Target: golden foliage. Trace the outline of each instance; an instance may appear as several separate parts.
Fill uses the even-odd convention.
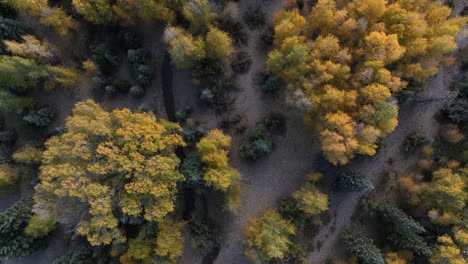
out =
[[[344,164],[357,154],[375,155],[378,139],[393,131],[398,123],[397,118],[398,109],[393,98],[394,94],[408,85],[404,78],[420,83],[437,72],[443,56],[456,48],[454,37],[467,21],[466,17],[448,18],[452,10],[437,1],[422,0],[422,1],[353,0],[339,10],[335,0],[319,0],[308,13],[301,14],[296,10],[283,11],[275,17],[275,26],[274,49],[270,52],[266,67],[288,83],[288,93],[302,94],[301,100],[308,100],[311,107],[305,108],[306,120],[312,120],[321,138],[321,146],[326,158],[333,164]],[[347,129],[329,129],[334,120]]]
[[[26,146],[16,151],[12,156],[12,157],[15,161],[16,162],[20,163],[33,164],[37,164],[41,162],[42,158],[42,151],[34,147],[28,146]]]
[[[148,221],[157,221],[173,210],[177,183],[184,178],[177,170],[180,161],[175,154],[175,149],[185,144],[177,133],[182,129],[176,124],[157,119],[154,115],[146,113],[133,113],[127,109],[106,112],[97,104],[89,100],[77,103],[66,123],[67,132],[59,136],[50,138],[45,144],[46,149],[43,154],[39,177],[41,182],[36,186],[36,193],[34,197],[36,203],[35,212],[39,215],[50,215],[55,217],[66,213],[67,208],[61,208],[60,200],[74,199],[75,203],[83,203],[90,217],[78,223],[77,233],[86,236],[91,245],[106,245],[115,240],[120,241],[126,240],[118,227],[118,220],[114,214],[115,205],[122,213],[133,216],[141,216]]]

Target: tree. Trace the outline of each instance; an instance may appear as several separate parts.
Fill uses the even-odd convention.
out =
[[[179,68],[190,68],[194,66],[194,63],[198,60],[205,58],[205,53],[204,42],[200,39],[194,40],[192,35],[184,30],[183,28],[175,27],[170,26],[165,29],[164,34],[164,40],[169,47],[169,53],[171,56],[172,61],[175,66]]]
[[[249,248],[246,254],[250,257],[262,261],[267,261],[274,258],[283,259],[285,256],[291,243],[289,236],[295,233],[295,227],[290,222],[283,219],[281,217],[276,211],[268,210],[259,218],[254,217],[250,218],[246,231],[247,241]]]
[[[395,225],[399,225],[404,227],[416,233],[421,233],[426,231],[423,226],[398,208],[390,205],[385,204],[381,204],[376,208],[377,212],[384,221],[391,224]]]
[[[347,249],[353,254],[357,256],[360,260],[362,264],[386,264],[383,256],[379,249],[373,244],[373,241],[360,233],[355,231],[345,231],[343,238],[344,243]]]
[[[40,18],[40,23],[47,26],[51,26],[59,35],[66,36],[71,29],[77,29],[77,23],[72,17],[67,15],[64,10],[58,7],[50,7],[47,0],[38,0],[34,1],[26,0],[6,0],[7,3],[17,9],[21,9],[27,11],[30,15],[39,16]]]
[[[7,40],[4,42],[11,53],[18,56],[22,57],[35,59],[39,59],[43,58],[48,59],[52,57],[51,47],[48,42],[42,42],[33,36],[31,35],[26,35],[22,37],[22,42],[12,41]]]
[[[16,178],[16,174],[12,167],[8,165],[4,164],[1,164],[0,167],[0,188],[5,188],[3,187],[9,186],[15,183],[17,179]]]
[[[31,211],[33,203],[31,199],[25,199],[17,202],[3,213],[0,214],[0,259],[4,261],[13,258],[29,255],[39,248],[43,242],[23,232],[25,228],[32,216],[32,211]]]
[[[328,210],[328,196],[325,194],[320,192],[317,187],[312,184],[313,183],[309,183],[297,191],[292,194],[293,197],[296,201],[300,209],[309,215],[315,215],[327,210]]]
[[[228,34],[214,27],[210,27],[210,28],[206,36],[206,42],[205,46],[206,50],[206,57],[214,60],[218,60],[229,57],[233,51],[233,45],[232,40]]]
[[[183,223],[177,222],[167,218],[159,222],[158,225],[159,230],[156,241],[156,246],[155,251],[156,255],[164,257],[168,257],[173,263],[177,263],[177,258],[181,256],[183,252],[184,241],[183,236],[181,231],[183,227]]]
[[[92,23],[97,24],[101,24],[112,23],[117,21],[117,15],[113,12],[112,7],[112,1],[108,0],[72,0],[72,5],[76,8],[77,12],[81,14],[84,18]]]
[[[435,264],[463,264],[467,262],[463,257],[460,250],[453,241],[451,237],[444,235],[437,239],[438,243],[435,249],[434,253],[430,258],[430,263]]]
[[[398,255],[398,254],[394,252],[389,252],[391,253],[387,253],[386,256],[385,260],[387,264],[407,264],[406,260],[405,260]]]
[[[413,86],[417,86],[438,71],[438,67],[444,55],[457,47],[454,38],[459,30],[466,25],[467,17],[448,17],[452,9],[429,0],[415,1],[352,0],[338,8],[335,0],[320,0],[311,8],[303,8],[298,3],[303,1],[292,1],[291,5],[298,4],[298,11],[284,11],[277,15],[275,20],[274,49],[268,54],[267,69],[287,83],[287,97],[304,112],[306,118],[316,129],[321,138],[321,148],[326,158],[335,165],[348,163],[356,154],[375,155],[379,139],[393,131],[398,123],[398,108],[394,103],[393,97],[411,81]],[[343,134],[344,131],[329,130],[330,118],[346,120],[346,124],[352,125],[354,133]],[[459,104],[453,109],[456,116],[463,116],[463,104]]]
[[[359,172],[351,170],[346,170],[338,176],[337,183],[337,188],[344,191],[356,192],[360,192],[374,189],[374,187],[372,183],[367,177],[367,176]]]
[[[190,22],[190,27],[193,32],[196,32],[204,30],[208,28],[215,17],[215,14],[211,11],[208,0],[194,0],[192,1],[187,1],[183,7],[183,14],[186,19]]]
[[[55,111],[50,108],[46,107],[40,109],[36,111],[30,111],[24,118],[23,116],[23,120],[37,127],[45,127],[51,123],[55,116]]]
[[[459,173],[455,173],[451,168],[442,168],[432,173],[432,179],[423,193],[423,200],[427,207],[448,211],[456,212],[463,209],[466,204],[466,200],[465,183]]]
[[[224,135],[219,129],[213,129],[203,138],[199,142],[196,146],[201,156],[201,159],[205,166],[203,177],[206,185],[215,189],[226,192],[231,185],[240,180],[240,174],[236,169],[229,166],[228,150],[231,145],[231,137]]]
[[[12,156],[12,158],[16,161],[14,162],[29,164],[40,164],[42,159],[42,151],[35,147],[30,146],[26,146],[16,151]]]
[[[66,125],[67,132],[48,140],[45,144],[46,149],[43,154],[39,178],[40,182],[36,187],[34,213],[44,220],[49,219],[62,220],[77,213],[90,215],[86,220],[78,218],[76,233],[86,236],[91,245],[107,245],[114,241],[121,242],[126,239],[119,227],[119,219],[116,214],[142,218],[150,222],[158,221],[174,209],[174,202],[177,190],[175,185],[184,178],[177,170],[180,162],[175,153],[176,148],[184,145],[182,138],[177,134],[181,129],[178,125],[164,120],[159,120],[151,113],[132,113],[129,109],[115,110],[108,113],[91,100],[76,103],[72,116],[68,117]],[[64,203],[69,205],[62,207]]]

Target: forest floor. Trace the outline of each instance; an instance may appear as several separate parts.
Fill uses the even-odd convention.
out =
[[[219,211],[219,207],[209,206],[210,213],[222,226],[225,231],[219,255],[214,264],[254,263],[243,255],[246,248],[244,232],[249,217],[258,216],[267,209],[275,208],[279,200],[285,198],[304,184],[306,174],[317,171],[330,171],[335,169],[322,158],[311,127],[304,124],[302,114],[284,104],[282,98],[275,100],[263,96],[258,86],[253,83],[254,76],[265,68],[266,54],[257,47],[263,29],[249,30],[249,43],[243,49],[247,50],[254,60],[248,73],[236,76],[236,81],[239,91],[235,94],[236,100],[233,113],[242,115],[244,124],[251,128],[255,127],[256,122],[272,111],[283,113],[287,120],[287,129],[284,135],[274,136],[274,151],[266,157],[254,163],[241,160],[238,151],[240,144],[248,136],[233,133],[232,165],[238,169],[243,176],[241,197],[242,201],[239,212],[235,215]],[[375,156],[356,159],[346,167],[362,171],[371,177],[377,186],[388,171],[401,172],[414,163],[415,157],[406,155],[400,148],[405,136],[415,130],[419,130],[430,136],[436,136],[439,125],[434,117],[445,104],[456,95],[450,89],[451,82],[459,77],[458,65],[445,68],[441,68],[438,74],[427,82],[425,91],[417,95],[415,104],[400,110],[400,123],[396,130],[385,139],[386,147],[379,150]],[[308,255],[309,263],[324,263],[327,257],[336,251],[338,233],[352,223],[351,219],[359,205],[360,195],[351,195],[332,192],[333,175],[326,175],[322,183],[323,189],[330,197],[330,209],[331,221],[320,229],[314,240],[315,247],[321,247]],[[89,83],[83,82],[77,91],[59,91],[43,96],[58,109],[58,116],[51,128],[63,125],[73,106],[78,101],[94,97],[108,109],[126,107],[134,109],[141,103],[159,102],[157,107],[161,117],[166,117],[162,101],[162,94],[160,68],[156,67],[154,84],[143,99],[136,101],[129,96],[110,99],[92,93]],[[210,128],[216,127],[223,115],[215,115],[213,111],[199,103],[196,89],[192,84],[189,71],[174,71],[173,76],[174,93],[176,110],[193,105],[194,111],[191,117]],[[48,248],[31,256],[8,262],[10,264],[49,264],[69,246],[68,235],[62,235],[65,230],[59,229],[54,232]],[[281,8],[284,0],[271,0],[261,5],[262,1],[241,0],[232,7],[240,18],[250,6],[259,6],[265,12],[270,23],[275,12]],[[145,48],[151,51],[157,61],[162,62],[162,55],[160,34],[150,27],[143,26],[138,34],[145,36],[144,43]],[[195,264],[202,263],[203,255],[190,247],[190,242],[186,240],[186,248],[180,262],[182,264]],[[21,185],[21,197],[29,197],[32,193],[32,185],[30,179],[26,177]],[[15,193],[1,199],[0,210],[4,210],[20,197]],[[128,65],[124,63],[117,74],[120,78],[129,78]],[[459,11],[468,4],[468,0],[456,2],[455,8]],[[466,52],[467,38],[460,42],[460,52]],[[83,53],[87,45],[80,42],[75,43]],[[49,36],[49,32],[45,32],[42,27],[42,36]],[[71,56],[82,58],[78,52]],[[394,161],[388,164],[390,158]]]

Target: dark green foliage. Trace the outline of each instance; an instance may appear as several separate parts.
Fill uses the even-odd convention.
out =
[[[195,189],[202,188],[204,187],[203,176],[204,171],[203,168],[203,164],[201,161],[200,156],[196,154],[192,154],[184,159],[181,166],[181,173],[185,176],[186,180],[185,181],[185,185],[189,188]]]
[[[451,121],[455,123],[459,123],[464,122],[468,120],[468,99],[464,98],[457,98],[449,104],[444,108],[444,111],[447,116]]]
[[[215,97],[213,91],[210,89],[203,89],[200,94],[200,100],[205,103],[209,105],[213,104],[215,100]]]
[[[101,89],[105,89],[106,85],[106,81],[103,77],[99,76],[93,76],[95,77],[91,77],[93,78],[91,79],[96,88]]]
[[[21,40],[21,36],[25,35],[31,32],[30,31],[30,30],[26,25],[19,21],[2,17],[0,17],[0,39],[3,40],[13,40],[17,41]]]
[[[124,93],[128,93],[132,85],[131,84],[129,81],[125,80],[118,79],[113,81],[112,85],[116,90],[117,92]]]
[[[284,218],[290,221],[296,226],[300,226],[305,224],[308,218],[308,216],[303,210],[299,209],[295,200],[291,198],[289,198],[281,201],[279,206],[278,211]]]
[[[391,205],[381,204],[375,209],[384,222],[402,226],[416,233],[422,233],[426,231],[423,226],[405,213],[397,207]]]
[[[417,93],[413,90],[405,89],[398,93],[398,101],[401,106],[408,105],[413,101],[415,93]]]
[[[231,67],[234,72],[241,74],[248,72],[252,63],[252,61],[251,57],[247,52],[243,51],[238,51],[234,56],[231,62]]]
[[[266,51],[268,51],[272,49],[273,48],[274,40],[274,28],[272,27],[268,27],[262,34],[260,38],[259,49]]]
[[[408,135],[404,142],[404,149],[406,152],[410,152],[414,151],[417,147],[421,147],[429,145],[431,145],[433,141],[432,138],[423,135],[416,131],[414,131]]]
[[[119,63],[119,59],[109,45],[105,43],[102,43],[92,48],[93,56],[92,54],[92,59],[98,66],[100,70],[103,74],[111,74]]]
[[[336,185],[339,190],[351,192],[359,192],[363,191],[372,190],[374,187],[372,183],[367,177],[367,176],[359,172],[351,170],[347,170],[340,174],[337,179],[337,183]]]
[[[132,73],[139,84],[145,87],[151,85],[151,80],[152,82],[154,70],[151,63],[149,54],[148,54],[142,49],[131,49],[127,51],[128,60],[132,67]]]
[[[193,246],[202,250],[208,252],[215,248],[219,246],[219,237],[220,229],[214,221],[210,217],[206,216],[199,212],[195,212],[192,216],[192,218],[189,224]]]
[[[431,254],[431,249],[423,238],[411,230],[403,226],[399,225],[395,225],[387,232],[386,239],[393,244],[396,248],[401,249],[407,249],[413,251],[415,254],[427,256]]]
[[[116,95],[117,92],[114,86],[110,85],[107,85],[105,88],[105,92],[108,96],[112,97]]]
[[[45,127],[51,123],[55,116],[55,112],[52,108],[46,107],[40,109],[36,111],[30,111],[24,118],[23,116],[23,120],[38,127]]]
[[[193,147],[207,132],[207,131],[206,127],[202,126],[199,126],[195,127],[185,127],[181,133],[182,136],[188,147]]]
[[[268,72],[260,72],[256,77],[255,82],[260,86],[261,90],[264,94],[269,94],[273,95],[277,94],[281,87],[281,79],[272,73]]]
[[[152,113],[156,112],[156,107],[154,105],[150,104],[141,104],[138,106],[138,110],[141,112],[148,112]]]
[[[247,25],[248,27],[252,29],[257,28],[262,26],[266,23],[265,14],[259,7],[255,7],[257,8],[249,8],[245,13],[243,17],[244,21]]]
[[[191,113],[192,111],[192,107],[188,106],[190,107],[184,107],[186,108],[177,111],[176,114],[176,118],[179,123],[184,123],[187,119]]]
[[[84,244],[77,247],[73,249],[68,250],[64,255],[54,260],[51,264],[118,264],[119,262],[111,257],[107,251],[101,247],[94,247],[90,246],[86,241]]]
[[[5,131],[1,131],[0,134],[0,143],[5,144],[11,144],[15,142],[17,138],[17,135],[15,131],[11,130],[7,130]]]
[[[286,118],[281,114],[280,113],[272,112],[262,121],[262,123],[267,130],[272,133],[281,133],[285,132],[286,128]]]
[[[283,260],[285,264],[306,264],[307,262],[305,257],[306,257],[304,250],[301,245],[296,244],[292,243],[294,244],[291,244]]]
[[[247,45],[248,41],[248,38],[243,25],[240,22],[234,21],[230,19],[223,19],[219,21],[219,29],[225,32],[227,32],[232,39],[234,44],[239,45]]]
[[[272,152],[273,144],[272,140],[269,135],[267,135],[266,129],[262,126],[257,126],[251,133],[247,142],[243,143],[240,147],[240,156],[245,159],[252,160],[256,160]]]
[[[145,91],[141,86],[135,85],[131,87],[129,92],[131,96],[138,99],[143,97],[145,93]]]
[[[38,249],[40,245],[44,243],[44,241],[37,240],[30,236],[25,234],[24,230],[27,225],[29,220],[32,216],[32,209],[33,201],[30,199],[25,199],[16,203],[5,212],[0,214],[0,260],[6,260],[12,258],[29,255]]]
[[[361,233],[363,232],[351,231],[345,231],[343,236],[343,240],[344,244],[348,250],[359,258],[362,264],[385,264],[384,258],[382,254],[378,248],[373,244],[373,240],[368,238]]]
[[[121,48],[122,46],[125,50],[132,49],[136,49],[141,46],[141,41],[137,35],[136,33],[128,31],[120,31],[118,35],[119,42],[121,43]]]

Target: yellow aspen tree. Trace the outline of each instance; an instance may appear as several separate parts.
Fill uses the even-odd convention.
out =
[[[267,261],[275,258],[279,259],[283,259],[291,243],[289,236],[295,234],[296,231],[294,225],[280,216],[275,210],[267,210],[260,218],[254,217],[250,218],[246,229],[247,243],[249,248],[246,252],[247,256],[255,260],[262,261]]]
[[[31,35],[22,36],[23,42],[10,41],[6,40],[4,42],[11,53],[15,55],[28,58],[39,59],[43,58],[48,59],[53,56],[52,51],[50,44],[46,41],[42,42],[35,37]]]
[[[168,218],[158,221],[158,227],[159,231],[157,235],[155,251],[156,255],[164,257],[168,257],[173,263],[178,263],[177,260],[183,253],[184,239],[182,233],[183,223],[177,222]]]
[[[86,237],[91,245],[108,245],[114,241],[123,242],[126,238],[119,228],[119,220],[114,214],[116,210],[125,215],[142,217],[147,221],[156,222],[174,210],[174,202],[177,191],[177,183],[183,179],[183,175],[177,171],[180,161],[175,153],[175,148],[186,145],[179,134],[181,128],[177,124],[158,119],[151,113],[132,113],[129,109],[115,110],[108,113],[92,100],[77,103],[71,116],[67,118],[66,133],[49,139],[45,144],[39,176],[40,182],[36,187],[34,212],[39,218],[61,220],[73,212],[90,215],[85,219],[76,218],[77,233]],[[69,201],[71,206],[63,207],[62,201]]]
[[[210,28],[206,36],[205,45],[205,51],[207,58],[218,60],[229,57],[233,51],[233,45],[232,40],[228,34],[214,27],[210,27]]]
[[[297,191],[292,194],[293,198],[295,199],[297,203],[299,208],[307,214],[310,215],[315,215],[319,214],[324,211],[328,210],[328,206],[329,204],[327,195],[319,191],[315,185],[309,183]]]
[[[466,262],[461,253],[461,251],[454,242],[451,237],[446,235],[440,237],[437,239],[438,243],[430,259],[430,263],[435,264],[447,263],[450,264],[465,264]]]

